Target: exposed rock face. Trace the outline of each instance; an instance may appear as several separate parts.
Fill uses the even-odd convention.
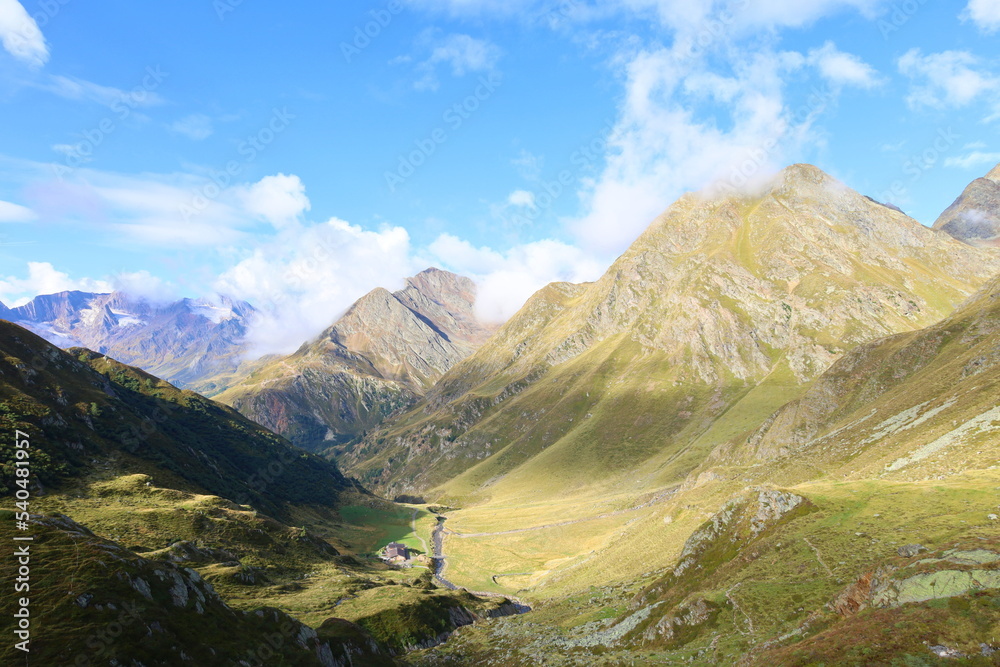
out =
[[[987,175],[972,182],[963,193],[949,208],[945,210],[935,223],[934,228],[944,231],[956,238],[972,245],[992,247],[1000,247],[1000,164]]]
[[[244,339],[249,323],[255,312],[249,304],[221,297],[215,301],[185,299],[171,304],[155,305],[120,292],[100,294],[73,291],[37,297],[23,306],[11,310],[0,306],[0,317],[17,323],[61,347],[82,346],[110,356],[124,363],[138,366],[179,386],[211,394],[213,387],[210,378],[221,373],[232,372],[238,368],[246,350]]]
[[[220,549],[201,547],[187,541],[179,541],[163,550],[149,553],[148,557],[167,561],[175,563],[196,564],[238,562],[239,558],[230,552]]]
[[[1000,589],[1000,570],[986,568],[1000,562],[1000,554],[987,549],[949,549],[935,557],[927,557],[900,567],[885,565],[870,573],[866,573],[850,586],[829,605],[831,609],[844,616],[852,615],[866,608],[891,608],[910,603],[955,597],[977,590]]]
[[[477,349],[495,329],[478,321],[474,315],[475,285],[470,279],[436,269],[429,269],[408,280],[405,288],[393,294],[382,288],[374,290],[355,303],[346,314],[317,339],[306,344],[293,355],[270,362],[218,397],[250,418],[292,440],[297,445],[315,451],[350,442],[382,422],[388,416],[412,403],[447,370]]]
[[[393,493],[419,492],[461,475],[455,493],[477,492],[489,483],[514,484],[520,474],[534,475],[544,466],[551,490],[592,484],[594,480],[647,467],[660,485],[682,478],[711,448],[733,434],[753,427],[799,393],[847,350],[874,339],[938,322],[1000,268],[1000,256],[967,245],[853,191],[813,166],[797,165],[782,171],[763,192],[710,197],[690,193],[671,206],[596,283],[579,287],[551,286],[537,295],[480,350],[447,373],[420,405],[390,427],[371,435],[342,461],[358,476]],[[724,424],[717,419],[738,404],[741,418]]]
[[[797,494],[771,489],[756,489],[756,494],[732,499],[701,528],[693,533],[686,543],[672,576],[679,578],[688,570],[703,563],[709,554],[730,552],[734,544],[746,539],[754,539],[766,530],[775,526],[797,508],[807,506],[807,501]]]
[[[1000,377],[1000,277],[994,278],[943,322],[921,330],[875,341],[851,351],[824,373],[802,397],[786,405],[748,437],[716,451],[707,463],[726,461],[730,464],[769,464],[771,479],[796,478],[804,471],[834,471],[843,466],[842,474],[852,478],[885,477],[918,480],[995,465],[994,441],[1000,417],[993,388]]]
[[[694,591],[712,589],[719,584],[714,578],[733,563],[745,562],[757,557],[756,546],[762,536],[816,508],[807,499],[786,491],[759,487],[746,489],[742,494],[733,498],[688,538],[675,568],[664,577],[650,585],[632,600],[629,613],[623,615],[615,625],[623,627],[615,641],[624,643],[682,645],[697,637],[704,629],[705,624],[719,614],[720,606],[695,595]]]

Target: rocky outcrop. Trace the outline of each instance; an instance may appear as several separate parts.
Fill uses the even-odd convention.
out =
[[[190,568],[136,554],[114,542],[95,536],[91,531],[65,516],[34,516],[31,522],[34,539],[30,546],[33,581],[45,582],[32,597],[31,620],[35,632],[30,647],[33,661],[43,664],[113,664],[164,667],[171,665],[233,665],[292,664],[306,666],[339,667],[353,664],[392,665],[390,657],[359,629],[353,635],[320,633],[278,610],[265,607],[249,613],[232,609],[220,598],[211,585]],[[9,645],[0,648],[0,663],[16,664],[15,650]],[[0,533],[9,542],[13,532],[12,521],[4,521]],[[6,614],[15,602],[8,595],[0,606]],[[8,579],[9,563],[0,566]]]
[[[744,539],[754,539],[766,530],[775,526],[796,509],[808,506],[808,501],[800,496],[778,489],[753,489],[751,494],[731,500],[704,525],[693,533],[685,543],[677,565],[673,571],[673,576],[679,578],[688,570],[697,566],[702,570],[710,559],[715,567],[725,560],[713,558],[712,554],[724,554],[731,551],[732,545]]]
[[[964,242],[974,245],[989,247],[1000,247],[1000,164],[987,175],[972,182],[955,202],[943,212],[933,226]]]
[[[175,563],[193,564],[224,563],[238,562],[238,557],[230,552],[220,549],[201,547],[187,541],[178,541],[165,549],[148,553],[146,556]]]
[[[255,421],[291,439],[296,444],[313,452],[353,442],[396,412],[412,404],[446,371],[477,349],[492,333],[493,327],[477,321],[474,310],[476,287],[470,279],[436,269],[429,269],[408,280],[405,288],[395,293],[379,288],[357,301],[346,314],[317,339],[306,344],[293,355],[267,363],[217,398]]]
[[[615,624],[625,630],[618,634],[617,642],[677,646],[688,643],[700,635],[702,631],[720,612],[720,605],[701,598],[699,591],[709,590],[719,583],[713,578],[731,564],[756,558],[755,546],[762,537],[784,524],[816,508],[806,498],[777,488],[750,488],[728,502],[688,538],[676,565],[671,572],[645,589],[630,602],[630,612]]]
[[[873,571],[863,575],[830,603],[829,608],[843,616],[849,616],[868,608],[893,608],[906,604],[955,597],[976,591],[1000,589],[1000,553],[984,548],[952,548],[944,551],[937,555],[902,564],[886,564]]]

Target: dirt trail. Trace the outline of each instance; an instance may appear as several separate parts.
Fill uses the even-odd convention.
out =
[[[823,559],[819,549],[810,542],[807,538],[803,537],[803,541],[807,544],[814,553],[818,562],[824,569],[831,578],[835,576],[833,572]]]
[[[412,513],[411,524],[411,528],[414,535],[420,542],[422,546],[422,550],[424,554],[429,554],[428,546],[425,540],[418,533],[416,525],[416,521],[419,511],[418,509],[414,509]]]

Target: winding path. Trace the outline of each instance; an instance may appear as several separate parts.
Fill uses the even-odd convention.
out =
[[[446,567],[446,558],[444,552],[444,525],[446,518],[439,515],[437,519],[438,523],[432,534],[433,550],[433,571],[435,580],[442,586],[450,590],[458,590],[462,588],[447,579],[443,576]],[[531,611],[531,607],[522,600],[508,595],[489,592],[473,591],[468,593],[481,597],[503,598],[512,603],[518,615]]]
[[[426,542],[420,535],[417,530],[416,521],[418,514],[420,510],[414,509],[412,513],[411,524],[411,528],[414,535],[420,542],[422,546],[423,553],[428,554],[429,552],[428,546]]]

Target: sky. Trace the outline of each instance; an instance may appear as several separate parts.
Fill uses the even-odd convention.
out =
[[[815,164],[861,192],[896,205],[929,226],[969,182],[1000,162],[1000,2],[989,0],[409,0],[277,3],[260,0],[176,0],[166,3],[0,0],[0,300],[9,305],[65,289],[128,291],[155,301],[223,294],[250,301],[264,313],[252,332],[257,352],[289,351],[333,322],[356,298],[376,287],[399,288],[407,276],[433,265],[470,276],[479,284],[479,315],[498,322],[512,315],[534,291],[554,280],[593,281],[678,195],[717,183],[740,186],[799,161]]]

